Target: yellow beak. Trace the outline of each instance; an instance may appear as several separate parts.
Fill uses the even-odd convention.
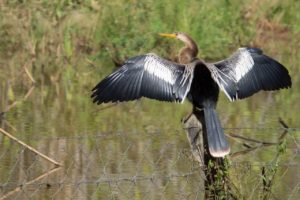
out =
[[[176,34],[169,34],[163,33],[159,33],[160,36],[172,38],[176,38]]]

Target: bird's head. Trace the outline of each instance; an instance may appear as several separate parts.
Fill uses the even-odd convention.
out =
[[[192,61],[197,55],[198,53],[198,49],[197,45],[191,37],[184,33],[180,32],[176,32],[174,33],[160,33],[159,35],[164,37],[173,38],[177,39],[185,43],[185,46],[180,50],[179,55],[179,61],[182,63],[188,63]]]
[[[179,40],[186,44],[187,47],[195,50],[195,52],[198,52],[198,49],[196,44],[192,38],[188,35],[185,33],[180,32],[176,32],[174,33],[159,33],[159,35],[165,37],[178,39]]]

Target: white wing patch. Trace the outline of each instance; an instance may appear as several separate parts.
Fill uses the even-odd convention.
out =
[[[235,64],[237,67],[235,69],[235,76],[237,83],[242,77],[243,79],[244,75],[248,73],[254,65],[254,61],[250,54],[247,50],[243,49],[240,49],[240,53],[238,59],[237,59]]]
[[[151,54],[145,58],[145,63],[144,67],[147,72],[167,82],[171,84],[174,84],[176,80],[173,78],[172,71],[170,70],[157,59],[153,56],[151,56]]]
[[[236,52],[228,58],[219,62],[211,64],[207,64],[211,72],[213,78],[218,84],[221,89],[231,101],[233,101],[240,98],[239,88],[240,86],[238,86],[241,80],[249,73],[249,77],[255,78],[255,74],[250,70],[253,70],[255,63],[250,51],[246,48],[239,48],[237,52]],[[245,80],[249,82],[253,80]]]
[[[231,101],[233,101],[234,100],[227,91],[224,86],[226,86],[229,84],[222,78],[223,77],[218,75],[219,73],[229,78],[230,79],[231,77],[224,73],[213,65],[208,63],[207,66],[210,69],[212,78],[216,81],[220,88],[225,94],[229,99]]]
[[[189,67],[186,67],[184,73],[183,77],[184,77],[180,82],[180,83],[182,86],[187,82],[185,81],[189,81],[188,86],[180,103],[183,103],[187,95],[190,90],[191,85],[193,78],[193,73],[195,65],[195,64],[192,63]]]

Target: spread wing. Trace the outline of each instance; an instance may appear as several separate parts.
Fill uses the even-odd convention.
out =
[[[218,84],[219,86],[231,101],[248,97],[261,90],[267,90],[265,91],[276,90],[291,87],[291,78],[287,69],[281,64],[275,60],[263,54],[262,50],[257,48],[241,48],[228,58],[219,62],[207,64],[207,65],[211,72],[213,78]]]
[[[177,101],[182,102],[185,98],[190,88],[193,77],[193,66],[188,66],[175,63],[161,58],[154,54],[147,54],[134,57],[127,60],[123,66],[113,73],[105,78],[93,88],[91,97],[93,98],[93,102],[98,104],[110,102],[120,102],[138,99],[142,97],[146,97],[163,101]]]

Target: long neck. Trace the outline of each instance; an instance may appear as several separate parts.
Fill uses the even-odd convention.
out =
[[[185,46],[180,50],[179,55],[179,62],[183,64],[186,64],[192,62],[196,57],[198,53],[198,48],[196,44],[190,37],[186,35],[185,37],[179,39],[185,43]]]
[[[197,45],[192,38],[191,38],[187,35],[185,35],[185,37],[181,39],[185,44],[185,47],[182,48],[182,50],[187,49],[189,49],[191,53],[192,53],[194,57],[196,57],[198,53],[198,49]]]

